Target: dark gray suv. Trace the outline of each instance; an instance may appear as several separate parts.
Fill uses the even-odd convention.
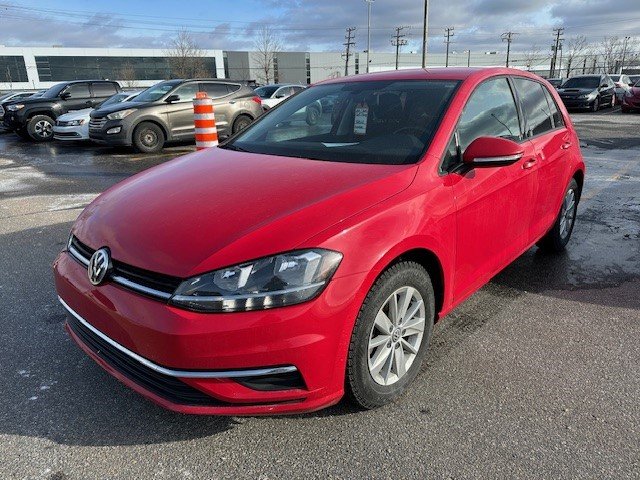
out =
[[[193,107],[192,102],[198,91],[206,92],[213,100],[218,137],[225,137],[243,129],[262,113],[261,102],[250,87],[239,81],[208,79],[190,79],[188,80],[170,80],[161,82],[140,93],[134,100],[94,110],[89,124],[89,135],[92,140],[110,145],[133,146],[140,152],[151,153],[161,150],[167,141],[189,141],[195,138]]]

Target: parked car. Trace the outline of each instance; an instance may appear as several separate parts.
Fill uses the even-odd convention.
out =
[[[621,102],[626,93],[630,90],[631,86],[633,83],[629,76],[624,74],[609,74],[610,78],[611,78],[615,85],[616,99],[619,102]]]
[[[87,109],[76,110],[59,116],[53,128],[54,139],[64,141],[89,140],[89,130],[90,112],[94,110],[93,108],[85,108]],[[132,91],[117,93],[100,104],[96,108],[106,107],[127,101],[133,100],[140,92],[136,91]]]
[[[60,83],[50,88],[40,98],[28,98],[17,101],[11,102],[5,107],[4,124],[7,128],[15,131],[23,138],[38,141],[47,141],[53,139],[53,125],[59,116],[68,112],[94,106],[122,90],[117,82],[97,80],[85,80]]]
[[[34,92],[24,91],[20,91],[18,92],[8,92],[0,95],[0,119],[4,118],[5,110],[5,105],[11,102],[34,96]],[[1,129],[6,130],[3,124]]]
[[[396,400],[416,378],[426,354],[434,322],[446,315],[531,246],[555,253],[564,249],[571,236],[582,189],[585,169],[576,132],[555,90],[533,74],[513,69],[447,69],[405,70],[329,80],[305,89],[217,148],[206,149],[160,165],[107,190],[85,209],[73,226],[67,247],[54,262],[55,282],[60,301],[69,314],[66,329],[83,350],[113,376],[160,405],[179,412],[223,415],[309,412],[336,403],[346,393],[359,407],[374,408]],[[297,113],[331,95],[341,97],[332,121],[309,125]]]
[[[564,82],[558,90],[560,97],[567,108],[576,108],[589,109],[594,112],[605,106],[613,107],[616,103],[615,86],[609,75],[578,75],[570,78]]]
[[[630,75],[629,77],[631,82],[630,85],[633,86],[640,82],[640,75]]]
[[[626,113],[633,111],[640,111],[640,80],[635,85],[630,88],[623,98],[621,106],[621,112]]]
[[[41,90],[32,94],[30,98],[39,98],[43,96],[46,91],[47,90]]]
[[[546,80],[556,89],[560,87],[564,81],[564,79],[562,78],[550,78]]]
[[[217,130],[220,137],[226,137],[245,128],[262,113],[261,103],[252,88],[238,82],[212,79],[191,79],[189,80],[170,80],[159,83],[142,92],[132,101],[97,109],[91,112],[91,119],[89,125],[89,135],[92,140],[110,145],[134,146],[139,152],[150,153],[160,151],[167,141],[192,141],[195,137],[193,106],[193,99],[198,91],[205,91],[213,100]]]
[[[305,89],[306,87],[300,85],[290,84],[273,84],[256,88],[254,92],[261,98],[263,109],[268,110],[294,94]]]

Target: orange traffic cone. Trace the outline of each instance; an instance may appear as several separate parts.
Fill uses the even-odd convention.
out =
[[[206,92],[197,92],[196,97],[193,101],[194,109],[195,135],[197,151],[218,145],[218,138],[217,129],[215,123],[215,117],[212,99],[207,96]]]

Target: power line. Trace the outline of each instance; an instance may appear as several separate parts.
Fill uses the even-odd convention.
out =
[[[405,26],[395,27],[396,33],[392,37],[391,44],[396,47],[395,60],[395,69],[398,70],[399,64],[399,51],[400,47],[407,44],[407,40],[405,40],[406,34],[401,33],[404,29],[409,28]]]
[[[449,48],[451,41],[452,43],[451,37],[454,36],[454,27],[449,27],[445,28],[445,39],[444,43],[446,44],[446,56],[445,67],[449,67]]]
[[[514,32],[511,31],[504,33],[501,35],[501,39],[504,43],[505,40],[507,44],[506,67],[509,68],[510,50],[511,44],[513,40],[513,36],[517,35],[519,34]]]
[[[355,41],[353,41],[355,37],[352,35],[356,28],[357,27],[349,27],[346,29],[347,33],[345,36],[346,42],[342,44],[346,47],[346,52],[342,55],[345,60],[345,71],[344,75],[348,77],[348,69],[349,59],[352,54],[350,51],[351,47],[355,45]]]

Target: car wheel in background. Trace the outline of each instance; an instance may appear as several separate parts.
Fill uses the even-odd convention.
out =
[[[427,271],[416,262],[402,261],[387,269],[378,279],[369,292],[361,308],[352,333],[348,356],[346,378],[346,391],[351,400],[362,408],[371,409],[392,402],[402,395],[418,373],[427,351],[435,316],[435,301],[433,287]]]
[[[252,118],[247,115],[243,114],[240,114],[236,119],[233,124],[232,131],[233,134],[243,130],[247,127],[252,123]]]
[[[38,142],[45,141],[49,141],[53,139],[53,130],[54,120],[50,117],[46,115],[36,115],[30,119],[27,124],[27,131],[30,138]]]
[[[599,97],[596,97],[591,106],[591,110],[592,112],[596,112],[599,110],[600,106],[600,102]]]
[[[572,179],[565,193],[559,214],[551,230],[540,240],[536,244],[541,250],[549,252],[560,252],[564,250],[571,236],[574,227],[579,199],[579,189],[576,180]]]
[[[317,124],[320,118],[321,113],[320,112],[318,108],[311,107],[307,107],[306,112],[306,123],[311,126]]]
[[[133,144],[137,150],[143,153],[156,153],[162,149],[165,141],[164,133],[158,125],[150,122],[141,122],[135,129],[133,135]]]

